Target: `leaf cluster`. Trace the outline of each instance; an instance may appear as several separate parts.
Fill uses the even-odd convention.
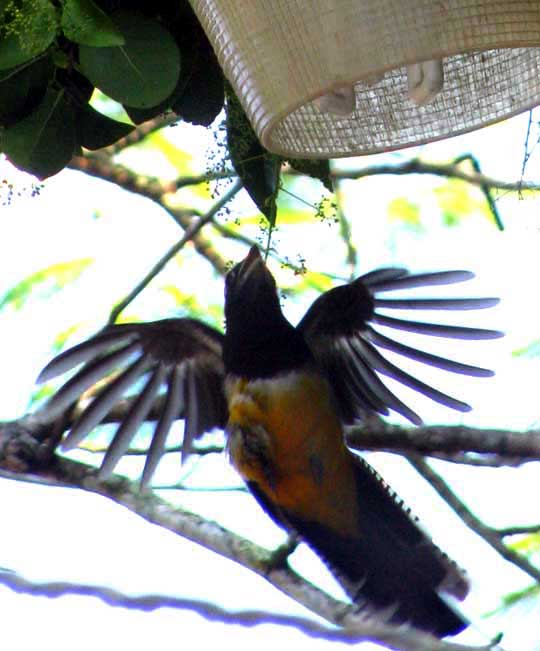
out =
[[[293,170],[317,178],[331,191],[332,185],[328,161],[287,160],[269,153],[260,143],[232,88],[227,85],[210,43],[187,0],[146,2],[122,0],[0,0],[0,149],[14,165],[43,179],[60,171],[83,149],[94,150],[111,145],[129,134],[137,125],[170,111],[181,119],[199,125],[209,126],[223,108],[226,94],[226,124],[228,156],[250,196],[271,225],[275,224],[277,195],[281,187],[280,176],[283,164],[287,162]],[[132,123],[118,121],[95,110],[91,103],[95,88],[123,107]]]
[[[222,108],[224,100],[223,75],[210,45],[187,0],[146,2],[122,0],[0,0],[0,150],[18,167],[43,178],[59,172],[83,148],[94,150],[112,144],[129,133],[137,125],[170,109],[190,123],[209,125]],[[96,88],[123,106],[133,124],[116,121],[95,110],[89,103]]]
[[[230,158],[236,172],[243,183],[245,188],[258,208],[265,216],[271,226],[275,225],[277,210],[277,196],[280,189],[280,179],[283,164],[287,163],[292,169],[301,174],[305,174],[319,180],[327,190],[332,191],[333,187],[328,160],[287,159],[271,153],[264,148],[257,137],[239,101],[230,85],[226,83],[226,106],[227,114],[226,119],[227,141]]]

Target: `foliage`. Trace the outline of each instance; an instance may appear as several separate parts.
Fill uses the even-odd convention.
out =
[[[534,358],[540,356],[540,340],[535,340],[520,348],[513,351],[513,355],[516,357]]]
[[[182,118],[198,124],[210,124],[223,106],[223,77],[212,50],[187,1],[146,3],[81,0],[63,0],[59,6],[51,0],[7,0],[0,7],[0,148],[16,166],[43,178],[59,172],[82,147],[96,149],[112,144],[129,133],[134,125],[121,123],[95,111],[89,104],[95,87],[121,104],[135,123],[154,117],[169,109],[178,113]]]
[[[209,126],[224,107],[225,98],[224,77],[211,46],[187,0],[147,3],[122,0],[63,0],[59,5],[51,0],[9,0],[0,5],[0,148],[14,165],[43,179],[63,169],[82,148],[94,150],[111,145],[126,136],[139,124],[169,111],[181,119],[197,125]],[[280,173],[283,160],[265,150],[254,133],[234,92],[228,86],[226,110],[227,145],[231,162],[256,205],[273,226],[276,218],[276,198],[280,188]],[[292,169],[320,180],[328,191],[332,190],[329,161],[287,160]],[[122,106],[132,123],[120,122],[95,110],[91,105],[95,88]]]
[[[227,101],[227,140],[232,163],[250,196],[259,209],[267,218],[271,225],[275,224],[276,216],[276,200],[279,187],[280,170],[282,161],[280,157],[268,153],[260,143],[232,89],[228,86]]]
[[[180,69],[180,52],[170,32],[157,22],[135,13],[127,11],[119,11],[114,14],[115,23],[124,38],[122,44],[111,47],[98,47],[82,44],[79,48],[80,69],[94,86],[121,104],[138,108],[148,108],[166,99],[174,90],[178,81]]]
[[[305,200],[299,209],[292,190],[302,198],[305,175],[319,180],[329,192],[333,186],[329,161],[282,160],[263,149],[232,89],[225,87],[222,71],[209,44],[187,1],[143,3],[118,0],[10,0],[0,4],[0,147],[17,166],[44,178],[64,168],[81,148],[93,150],[109,146],[130,133],[134,125],[116,121],[97,111],[92,101],[96,87],[121,104],[135,125],[170,110],[192,124],[210,125],[225,105],[225,123],[230,161],[254,202],[273,227],[279,204],[279,225],[295,228],[308,225],[311,240],[318,224]],[[18,311],[37,296],[45,299],[80,277],[94,260],[86,258],[55,264],[33,273],[12,287],[0,300],[0,307]],[[260,216],[249,213],[228,222],[217,217],[206,224],[204,237],[199,233],[187,239],[220,273],[229,261],[226,239],[247,242],[262,220]],[[442,220],[449,226],[461,225],[467,217],[479,213],[492,219],[495,214],[489,189],[481,188],[482,194],[462,180],[451,180],[440,187],[436,194]],[[141,178],[131,183],[130,171],[123,167],[124,188],[152,198],[165,208],[185,231],[205,215],[208,187],[204,181],[189,181],[193,197],[198,187],[197,210],[185,207],[185,195],[175,205],[167,200],[174,190],[151,193],[150,189],[159,185],[157,179]],[[223,327],[221,305],[177,286],[177,278],[168,278],[156,289],[179,313],[200,317],[218,327]],[[335,276],[306,269],[304,259],[299,256],[298,261],[280,260],[293,278],[281,298],[293,300],[303,292],[325,291],[335,284]],[[421,206],[414,198],[397,197],[388,204],[388,216],[417,236],[425,230]],[[145,140],[149,146],[156,145],[175,167],[178,177],[195,177],[184,152],[176,151],[161,132]],[[337,221],[345,249],[352,251],[352,234],[333,199],[324,198],[316,209],[317,216],[331,226]],[[539,546],[538,533],[507,546],[525,557],[537,559]],[[57,336],[52,345],[57,352],[78,335],[84,321],[76,321]],[[503,608],[538,592],[536,588],[511,594]],[[85,162],[105,160],[111,170],[114,163],[111,151],[85,157]],[[537,340],[515,354],[536,357],[540,346]],[[34,400],[41,401],[53,390],[47,385],[34,395]],[[478,169],[467,156],[459,161],[462,168]],[[153,45],[144,49],[139,45],[141,37]],[[122,186],[122,180],[112,174],[108,180]],[[182,271],[182,277],[194,282],[189,270]],[[135,306],[129,319],[141,318]]]
[[[393,200],[392,200],[389,206],[389,215],[390,219],[403,223],[410,229],[419,232],[422,230],[420,207],[405,197],[399,197]]]
[[[53,293],[61,289],[67,284],[78,278],[87,268],[93,262],[92,258],[83,258],[67,262],[57,263],[33,273],[18,283],[8,291],[0,302],[0,309],[10,306],[17,310],[21,309],[30,298],[38,294],[42,297],[48,297]]]

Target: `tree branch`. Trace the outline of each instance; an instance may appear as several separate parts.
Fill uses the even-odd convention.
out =
[[[334,599],[305,580],[288,566],[275,566],[275,554],[225,529],[217,524],[179,507],[174,507],[151,492],[141,493],[136,484],[124,478],[114,477],[106,481],[97,481],[97,470],[77,462],[54,456],[48,466],[34,471],[38,476],[102,495],[127,508],[149,521],[176,533],[246,567],[267,580],[281,591],[331,623],[341,628],[336,632],[304,618],[278,616],[257,611],[230,614],[214,605],[199,601],[148,596],[135,598],[122,595],[116,591],[95,586],[76,586],[60,582],[45,584],[33,584],[9,571],[0,573],[0,582],[16,591],[53,596],[76,593],[96,596],[109,603],[148,610],[163,606],[194,610],[208,619],[242,624],[248,626],[271,622],[294,627],[312,637],[354,643],[370,641],[382,644],[397,651],[486,651],[493,648],[493,644],[481,647],[473,647],[439,641],[430,635],[405,626],[392,626],[381,621],[372,613],[358,612],[356,607]]]
[[[359,450],[375,450],[401,453],[405,455],[413,451],[420,454],[431,455],[435,454],[441,458],[448,454],[448,460],[456,460],[451,455],[469,453],[487,455],[492,465],[516,465],[530,461],[540,460],[540,430],[518,432],[500,429],[487,429],[467,427],[463,425],[451,426],[425,426],[410,428],[392,425],[380,419],[370,419],[369,425],[352,428],[348,431],[347,441],[350,446]]]
[[[419,455],[408,455],[408,460],[419,473],[436,491],[464,522],[468,527],[482,538],[496,551],[504,558],[527,574],[536,581],[540,583],[540,569],[533,565],[523,556],[506,546],[502,540],[503,536],[495,529],[488,526],[480,520],[454,492],[440,475]]]
[[[182,229],[187,230],[192,225],[194,217],[205,217],[193,209],[184,210],[168,206],[165,200],[165,195],[175,193],[177,189],[175,182],[163,182],[156,178],[139,176],[127,168],[112,162],[109,159],[94,155],[73,157],[68,167],[112,183],[122,188],[151,200],[158,204]],[[196,233],[192,240],[195,248],[199,254],[209,261],[217,272],[223,275],[226,269],[225,263],[208,240],[202,237],[201,233]]]
[[[290,569],[284,557],[276,567],[276,554],[255,545],[249,541],[233,534],[214,522],[209,522],[197,515],[172,506],[152,493],[140,493],[138,485],[119,476],[107,481],[98,481],[96,468],[56,456],[48,440],[47,430],[36,417],[29,416],[21,421],[0,426],[0,467],[4,476],[22,479],[30,471],[30,479],[88,490],[103,495],[128,508],[149,521],[158,524],[250,569],[266,579],[281,591],[334,624],[343,625],[354,610],[351,606],[335,600],[305,581]],[[499,531],[486,525],[461,501],[444,480],[420,456],[409,452],[407,459],[462,519],[466,525],[479,535],[504,558],[536,580],[540,582],[540,571],[525,558],[505,545],[504,536],[530,532],[530,528],[513,528]],[[439,436],[439,446],[445,446],[440,431],[455,430],[458,436],[448,438],[447,450],[453,450],[464,439],[462,427],[448,428],[419,428],[422,441],[424,437],[432,446]],[[384,424],[380,419],[370,419],[367,431],[372,432],[377,425],[385,428],[385,438],[392,431],[399,435],[400,428]],[[393,637],[373,637],[370,631],[368,638],[401,650],[424,647],[410,647],[402,638],[399,646],[391,646]],[[494,430],[497,453],[508,454],[508,442],[501,448],[500,438],[512,433]],[[367,436],[356,430],[364,449]],[[466,434],[478,435],[478,431],[466,427]],[[431,429],[435,432],[434,437],[429,436]],[[357,626],[353,615],[352,626]],[[32,425],[36,430],[36,434],[32,434]],[[385,630],[395,628],[384,625]],[[365,624],[365,612],[361,621]],[[377,435],[382,437],[382,428]]]
[[[496,531],[499,536],[503,537],[519,535],[524,535],[535,534],[540,533],[540,523],[535,525],[514,526],[498,529]]]
[[[449,163],[430,163],[417,158],[398,163],[368,166],[360,169],[352,170],[333,170],[331,176],[337,179],[350,179],[354,180],[370,176],[385,175],[424,174],[460,179],[477,186],[486,186],[491,188],[515,192],[529,191],[536,192],[540,191],[540,184],[504,181],[473,171],[465,171],[459,167],[459,162],[472,155],[467,155]]]
[[[415,427],[404,427],[390,424],[379,418],[370,418],[364,425],[348,428],[346,435],[347,444],[352,448],[359,451],[382,451],[404,455],[416,453],[458,463],[496,467],[507,465],[514,467],[524,463],[540,460],[540,430],[518,431],[470,427],[463,425],[448,426],[438,425]],[[35,414],[10,423],[0,423],[0,429],[20,426],[35,436],[45,439],[51,437],[49,424],[41,422],[38,410]],[[101,423],[119,423],[123,421],[132,405],[134,398],[126,398],[117,403]],[[199,448],[195,445],[190,453],[201,454],[220,452],[223,448],[216,446]],[[61,426],[63,430],[68,430],[78,413],[76,409],[70,414],[66,414]],[[148,415],[148,421],[159,419],[162,409],[162,403],[158,400],[155,407]],[[128,450],[125,454],[142,455],[147,454],[147,449],[142,447]],[[166,448],[165,453],[180,453],[180,446]],[[88,451],[105,452],[105,449],[89,449]]]
[[[116,305],[109,316],[109,323],[111,324],[115,322],[119,315],[146,287],[161,271],[166,265],[183,247],[188,242],[194,239],[202,228],[211,221],[220,210],[232,199],[234,195],[240,191],[243,186],[241,181],[237,180],[208,211],[204,216],[199,219],[193,220],[185,231],[184,236],[174,245],[165,254],[152,268],[148,273],[125,298]]]

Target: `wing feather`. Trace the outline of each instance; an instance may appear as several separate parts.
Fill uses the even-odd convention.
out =
[[[107,477],[125,453],[137,431],[145,421],[157,421],[143,473],[143,482],[148,483],[164,449],[168,432],[176,419],[186,417],[183,452],[190,450],[193,439],[216,427],[224,427],[227,417],[222,356],[223,334],[197,320],[184,318],[137,324],[125,324],[110,326],[90,339],[61,354],[49,363],[39,376],[39,381],[44,381],[72,370],[76,372],[36,414],[44,423],[63,418],[71,427],[62,444],[64,450],[76,447],[99,424],[118,419],[119,426],[104,457],[100,476]],[[79,400],[85,392],[92,393],[92,397]],[[149,379],[140,384],[146,374]]]
[[[349,284],[334,288],[316,299],[298,326],[319,366],[324,370],[333,388],[341,415],[345,423],[355,422],[366,410],[385,415],[390,409],[399,413],[415,424],[421,424],[421,418],[384,385],[380,375],[390,377],[435,401],[457,411],[469,411],[470,406],[404,371],[380,353],[379,347],[425,365],[442,369],[449,372],[487,378],[493,374],[490,370],[437,355],[398,341],[376,330],[373,324],[426,336],[473,341],[492,339],[502,336],[500,331],[449,324],[433,323],[389,316],[379,313],[380,309],[460,311],[490,308],[497,304],[499,300],[491,297],[469,298],[379,298],[379,292],[458,283],[473,278],[474,274],[463,270],[410,274],[405,269],[392,267],[376,270],[364,275]]]
[[[147,355],[143,354],[99,393],[86,409],[84,409],[71,428],[70,432],[63,441],[62,446],[64,450],[69,450],[77,446],[104,418],[109,412],[120,396],[148,370],[149,360]]]
[[[63,386],[39,412],[45,421],[52,421],[79,399],[84,392],[114,371],[118,369],[138,352],[139,348],[138,343],[132,343],[108,354],[89,360],[85,366]]]
[[[113,471],[118,462],[128,449],[135,435],[146,419],[164,379],[167,372],[166,366],[162,363],[158,363],[154,369],[142,391],[133,402],[125,418],[120,425],[114,436],[102,462],[99,475],[102,479],[108,477]]]
[[[40,373],[37,379],[37,383],[43,383],[59,375],[66,373],[82,363],[96,358],[102,354],[107,352],[111,353],[111,347],[118,347],[131,344],[137,339],[137,333],[128,331],[120,332],[114,330],[108,330],[96,335],[89,340],[75,346],[60,354],[47,364]]]
[[[168,379],[168,389],[166,395],[165,403],[154,431],[145,463],[141,480],[141,484],[145,486],[149,484],[164,451],[168,433],[174,421],[179,417],[184,405],[182,388],[184,368],[177,365],[172,370]]]

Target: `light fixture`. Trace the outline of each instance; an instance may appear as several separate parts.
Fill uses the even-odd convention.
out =
[[[398,149],[463,133],[524,111],[540,103],[540,2],[533,0],[190,0],[215,50],[221,64],[263,145],[275,153],[298,157],[343,157]]]

